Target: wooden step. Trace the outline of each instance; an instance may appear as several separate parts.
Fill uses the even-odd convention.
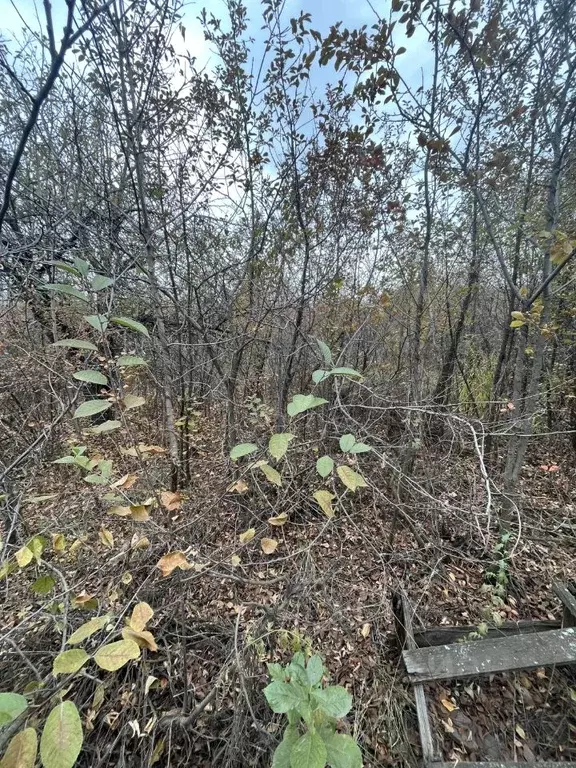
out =
[[[417,649],[410,649],[403,651],[404,662],[412,683],[421,683],[430,681],[469,677],[500,672],[568,664],[576,662],[576,628],[573,627],[531,634],[524,634],[502,638],[489,639]]]

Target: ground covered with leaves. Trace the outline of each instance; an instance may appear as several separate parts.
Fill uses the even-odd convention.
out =
[[[358,739],[366,766],[417,765],[420,754],[413,698],[401,661],[392,608],[394,594],[402,590],[416,607],[417,626],[498,626],[502,620],[561,620],[561,609],[550,584],[575,578],[573,489],[569,470],[535,454],[524,474],[522,530],[502,548],[493,525],[485,517],[485,498],[476,489],[476,458],[464,451],[449,462],[434,461],[431,447],[422,463],[423,492],[413,500],[408,522],[393,502],[391,473],[382,457],[367,455],[363,470],[370,486],[346,494],[333,517],[326,516],[312,498],[313,475],[300,463],[284,468],[281,488],[241,461],[233,464],[223,453],[218,419],[198,414],[191,432],[191,485],[175,494],[166,489],[166,457],[163,446],[126,430],[95,440],[102,455],[111,458],[125,474],[105,489],[84,482],[78,468],[52,464],[53,459],[66,453],[66,444],[55,446],[26,484],[20,510],[22,540],[27,541],[31,557],[18,550],[4,563],[0,689],[26,693],[40,727],[58,694],[75,699],[86,735],[79,766],[268,766],[283,729],[282,717],[271,713],[262,692],[268,681],[267,662],[288,662],[295,651],[321,654],[333,682],[346,687],[353,697],[353,710],[337,727]],[[434,731],[446,760],[576,760],[576,679],[572,670],[540,670],[428,687]],[[136,639],[139,658],[104,659],[106,645]],[[54,660],[73,648],[77,651],[54,677]],[[505,572],[505,586],[494,601],[495,574]],[[85,638],[72,635],[89,620],[94,620]],[[306,444],[310,460],[316,460],[315,443]]]

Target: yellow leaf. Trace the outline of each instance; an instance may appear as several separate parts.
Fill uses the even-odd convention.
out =
[[[106,626],[110,620],[110,616],[104,615],[105,616],[95,617],[83,624],[68,638],[67,643],[69,645],[75,645],[80,643]]]
[[[146,401],[144,397],[131,394],[126,394],[124,397],[122,402],[126,410],[135,408],[140,407],[145,404]]]
[[[124,572],[121,577],[121,581],[124,585],[128,585],[133,581],[133,577],[131,573],[129,572]]]
[[[242,544],[245,544],[251,541],[254,537],[256,532],[254,528],[250,528],[246,530],[246,531],[239,535],[239,539]]]
[[[520,311],[512,311],[511,314],[512,319],[517,320],[524,320],[525,318],[524,313]]]
[[[61,674],[69,674],[77,672],[91,657],[82,649],[71,649],[60,653],[54,660],[52,672],[54,676]]]
[[[124,517],[125,516],[130,516],[131,512],[131,506],[122,506],[116,505],[111,507],[107,510],[108,514],[113,515]]]
[[[266,538],[261,539],[261,546],[262,550],[265,554],[269,555],[273,554],[276,550],[278,546],[278,542],[274,539]]]
[[[82,539],[78,538],[71,545],[69,549],[69,554],[73,557],[79,549],[83,546],[84,542]]]
[[[110,485],[111,488],[116,488],[126,490],[130,489],[135,484],[138,479],[138,474],[126,474],[118,480]]]
[[[133,549],[144,549],[150,547],[150,540],[146,537],[141,537],[140,538],[138,534],[134,534],[131,545]]]
[[[188,570],[194,567],[192,566],[186,558],[183,552],[179,551],[168,553],[159,560],[156,567],[161,570],[163,577],[167,577],[177,568],[184,570]]]
[[[241,562],[241,558],[237,555],[233,555],[232,554],[231,561],[232,566],[237,567]]]
[[[52,539],[52,544],[54,551],[59,552],[63,552],[66,547],[66,542],[65,538],[63,534],[53,534]]]
[[[268,464],[264,463],[259,467],[269,481],[273,484],[280,487],[282,486],[282,481],[279,472]]]
[[[137,632],[144,630],[147,624],[154,615],[154,611],[148,603],[144,602],[139,602],[133,609],[130,619],[128,620],[128,624],[131,629]]]
[[[240,494],[246,492],[249,488],[248,484],[244,480],[240,479],[233,483],[227,488],[227,492],[235,492]]]
[[[268,519],[269,524],[279,527],[284,525],[288,520],[288,514],[284,512]]]
[[[99,538],[103,545],[109,549],[113,548],[114,544],[114,539],[112,533],[106,528],[102,527],[98,532]]]
[[[339,477],[343,484],[353,492],[355,492],[358,487],[367,487],[367,483],[360,473],[353,470],[348,465],[339,465],[336,470]]]
[[[451,712],[457,709],[457,707],[453,702],[446,698],[443,698],[440,700],[442,704],[447,711]]]
[[[525,325],[525,322],[521,320],[513,320],[510,324],[510,328],[517,328],[521,327]]]
[[[122,628],[122,637],[126,640],[133,640],[140,648],[145,648],[154,652],[158,650],[158,647],[154,638],[151,632],[144,630],[137,631],[132,629],[129,627]]]
[[[19,732],[12,738],[0,763],[0,768],[33,768],[36,762],[37,748],[37,736],[35,730],[30,727]]]
[[[365,638],[367,638],[370,634],[371,629],[371,625],[368,623],[364,623],[361,630],[361,635]]]
[[[38,536],[36,536],[28,542],[27,546],[33,554],[33,555],[39,565],[41,559],[41,555],[43,551],[44,547],[44,539]]]
[[[332,518],[335,514],[332,506],[332,502],[335,497],[335,495],[330,492],[326,490],[319,490],[314,492],[313,496],[321,508],[324,513],[328,518]]]
[[[130,512],[132,519],[138,522],[143,522],[149,519],[150,517],[147,505],[141,504],[143,505],[130,505]]]
[[[162,506],[168,511],[175,511],[180,509],[182,504],[183,498],[181,494],[178,492],[163,491],[160,496]]]
[[[16,552],[15,557],[19,567],[24,568],[33,560],[34,556],[33,552],[26,546],[25,546]]]
[[[515,727],[515,731],[520,738],[525,739],[526,739],[526,734],[523,728],[518,724]]]
[[[99,667],[107,671],[115,671],[119,669],[129,661],[140,657],[140,648],[134,640],[128,639],[124,639],[100,647],[94,656],[94,660]]]

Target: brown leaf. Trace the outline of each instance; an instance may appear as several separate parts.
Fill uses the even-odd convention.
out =
[[[239,541],[243,544],[250,542],[254,537],[256,532],[254,528],[250,528],[239,535]]]
[[[184,570],[188,570],[194,567],[188,561],[183,552],[179,551],[168,553],[159,560],[156,567],[161,570],[163,577],[167,577],[177,568]]]
[[[171,511],[180,510],[183,499],[182,495],[178,492],[165,491],[160,494],[161,504],[167,511]]]
[[[227,488],[227,492],[234,492],[240,494],[246,492],[249,488],[248,484],[244,480],[240,479],[233,483]]]
[[[114,539],[112,533],[106,528],[102,527],[98,533],[100,540],[107,548],[111,549],[114,545]]]
[[[111,488],[116,488],[126,490],[130,489],[135,484],[138,479],[138,475],[134,474],[126,474],[118,480],[110,485]]]
[[[157,651],[158,647],[154,638],[151,632],[144,630],[140,631],[136,631],[127,626],[122,629],[122,637],[126,640],[133,640],[141,648],[145,648],[152,651]]]
[[[287,513],[283,512],[276,516],[272,517],[268,519],[268,523],[272,525],[277,527],[282,526],[288,521],[288,517]]]
[[[448,712],[451,712],[457,709],[457,706],[450,700],[446,698],[441,698],[441,703]]]

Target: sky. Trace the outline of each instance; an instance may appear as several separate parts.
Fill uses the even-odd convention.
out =
[[[390,0],[372,0],[372,8],[370,0],[285,0],[285,18],[296,17],[304,10],[312,15],[312,27],[323,34],[327,33],[331,25],[341,20],[343,27],[354,28],[366,24],[370,26],[377,21],[374,9],[385,19],[389,18]],[[186,2],[182,22],[186,28],[186,47],[197,60],[198,64],[209,69],[216,62],[205,40],[197,18],[202,8],[219,16],[223,15],[223,0],[200,0],[200,2]],[[44,21],[43,0],[0,0],[2,37],[20,35],[25,23],[35,31],[39,29],[38,19]],[[406,45],[408,52],[403,56],[402,65],[407,81],[414,84],[420,82],[423,72],[429,71],[431,58],[429,49],[425,42],[425,33],[420,30],[409,42],[402,36],[401,28],[397,26],[396,45]],[[258,39],[261,35],[261,0],[246,0],[250,21],[250,32],[256,39],[255,51],[258,55]],[[58,39],[66,17],[65,0],[52,0],[55,34]],[[324,73],[318,73],[313,76],[320,78],[319,82],[312,82],[313,86],[323,86]],[[326,79],[333,76],[332,67],[325,69]]]

